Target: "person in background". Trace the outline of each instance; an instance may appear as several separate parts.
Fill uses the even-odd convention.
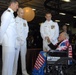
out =
[[[66,32],[69,36],[69,42],[72,43],[72,32],[69,30],[68,29],[67,25],[63,25],[62,30],[62,31]]]
[[[16,27],[14,15],[13,13],[17,11],[18,7],[18,3],[19,4],[17,0],[10,0],[8,8],[6,11],[4,11],[1,17],[1,39],[0,39],[2,46],[2,75],[13,75],[13,67],[14,69],[13,65],[14,67],[14,62],[16,50],[16,39],[17,37],[16,33],[17,35],[16,31]]]
[[[52,21],[51,19],[52,17],[51,13],[46,13],[45,17],[46,19],[46,21],[45,22],[41,24],[40,30],[41,36],[43,40],[43,49],[44,51],[48,51],[50,49],[48,45],[50,43],[52,43],[54,45],[58,42],[57,39],[59,35],[59,27],[57,23]]]
[[[63,33],[60,33],[58,40],[58,42],[55,46],[54,44],[55,50],[59,51],[63,51],[68,50],[68,57],[72,58],[72,47],[69,42],[69,37],[67,33],[65,32],[61,32]],[[32,72],[32,75],[46,75],[44,73],[44,69],[46,65],[46,52],[49,52],[47,51],[40,51],[40,52],[35,63],[34,68]],[[50,43],[49,46],[50,47],[51,47]]]
[[[18,74],[17,73],[17,66],[19,54],[20,51],[21,61],[22,71],[22,75],[29,75],[26,70],[26,59],[27,45],[27,40],[29,29],[28,25],[26,20],[23,19],[24,12],[22,8],[19,8],[17,12],[17,17],[15,19],[16,23],[17,37],[18,35],[17,42],[17,48],[15,56],[14,70],[14,75]]]

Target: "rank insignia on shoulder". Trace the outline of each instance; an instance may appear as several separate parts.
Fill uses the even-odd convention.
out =
[[[53,25],[51,25],[51,29],[54,29],[56,27]]]
[[[25,25],[27,24],[23,23],[24,26],[27,26]]]
[[[6,11],[10,12],[10,10],[8,10]]]

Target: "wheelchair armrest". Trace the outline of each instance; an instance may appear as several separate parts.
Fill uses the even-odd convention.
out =
[[[68,57],[68,50],[61,51],[57,50],[50,50],[50,51],[46,53],[50,56],[51,56],[64,57]]]

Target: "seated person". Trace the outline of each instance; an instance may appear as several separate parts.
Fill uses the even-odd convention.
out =
[[[69,37],[67,33],[65,32],[61,32],[63,33],[60,33],[58,40],[59,42],[53,47],[53,44],[49,44],[49,45],[52,49],[52,47],[55,49],[61,51],[65,50],[69,50],[69,57],[72,57],[72,48],[69,42]],[[40,52],[35,63],[34,68],[32,74],[33,75],[44,75],[44,68],[46,65],[46,54],[47,50],[43,51],[40,51]]]

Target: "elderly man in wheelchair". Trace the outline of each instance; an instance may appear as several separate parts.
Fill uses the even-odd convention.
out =
[[[72,58],[72,46],[70,45],[70,43],[69,43],[69,37],[68,34],[65,32],[60,33],[58,40],[59,42],[56,45],[54,45],[51,43],[49,45],[50,48],[52,49],[48,51],[46,49],[45,51],[40,51],[39,55],[38,55],[36,62],[35,62],[34,68],[32,72],[32,75],[45,75],[45,73],[44,72],[46,71],[46,74],[48,70],[47,69],[49,69],[48,67],[48,63],[47,62],[48,62],[48,60],[50,60],[50,64],[52,64],[52,62],[51,61],[55,61],[53,64],[53,65],[56,65],[56,63],[59,59],[62,59],[59,57],[59,54],[61,57],[66,57],[66,56],[70,58]],[[56,71],[56,69],[58,69],[58,66],[54,66],[50,68],[50,70],[53,69],[53,71],[54,73],[53,74],[50,74],[50,75],[64,75],[63,73],[60,74],[61,73],[57,74],[54,71]],[[69,59],[68,62],[71,62],[71,60]],[[55,55],[58,55],[56,57],[54,57]],[[46,70],[44,71],[44,69],[46,67]],[[53,54],[54,56],[52,57]],[[54,70],[53,68],[55,68]],[[49,75],[48,73],[47,75]],[[59,53],[59,52],[61,52]],[[68,52],[66,53],[66,52]],[[52,50],[53,49],[53,50]],[[49,56],[50,55],[50,56]],[[65,58],[64,58],[65,59]],[[69,61],[70,60],[70,61]],[[60,62],[60,61],[59,61]],[[57,64],[58,65],[58,64]],[[61,65],[61,64],[60,64]],[[56,67],[57,67],[57,68]],[[66,75],[66,74],[65,75]]]

